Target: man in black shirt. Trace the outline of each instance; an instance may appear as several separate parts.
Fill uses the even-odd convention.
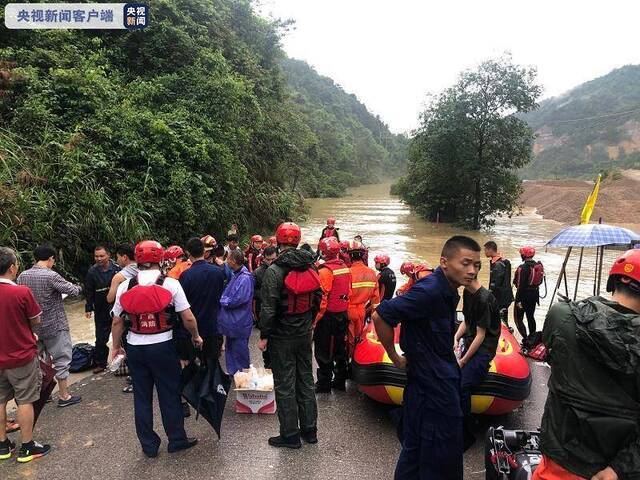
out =
[[[484,244],[485,256],[490,258],[490,273],[489,290],[495,297],[499,311],[501,321],[508,327],[508,309],[514,299],[511,284],[511,265],[509,260],[502,257],[498,250],[497,244],[493,241],[489,241]],[[511,327],[508,328],[513,331]]]
[[[461,355],[458,361],[461,369],[461,382],[462,386],[461,401],[464,415],[469,415],[471,410],[471,390],[482,382],[488,374],[489,365],[496,353],[500,332],[500,321],[499,312],[495,298],[491,292],[482,286],[476,278],[470,285],[465,287],[463,295],[463,306],[464,320],[460,325],[454,339],[454,349],[460,339],[464,339]]]
[[[113,306],[107,299],[112,279],[120,269],[111,259],[108,249],[103,246],[96,246],[94,250],[94,257],[95,263],[88,271],[85,282],[85,315],[87,319],[94,318],[96,338],[94,354],[94,360],[95,368],[92,373],[99,373],[105,370],[109,353],[107,345],[111,332],[111,326],[112,322],[110,312]]]
[[[388,255],[384,254],[380,254],[375,257],[375,266],[379,273],[377,277],[378,283],[380,301],[385,300],[392,299],[394,294],[396,285],[396,280],[395,273],[389,267],[390,259]]]

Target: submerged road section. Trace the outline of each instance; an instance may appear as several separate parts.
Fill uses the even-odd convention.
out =
[[[197,480],[212,479],[374,479],[379,480],[392,478],[400,448],[389,407],[377,404],[358,392],[354,384],[350,383],[347,392],[318,395],[319,419],[319,444],[305,445],[299,450],[277,449],[267,445],[267,438],[278,433],[277,417],[273,415],[247,415],[234,413],[235,393],[231,393],[227,404],[220,441],[204,419],[195,420],[195,414],[186,420],[187,435],[199,437],[199,444],[190,450],[174,454],[166,453],[166,441],[157,408],[155,414],[156,430],[163,440],[159,456],[155,459],[147,459],[142,453],[135,432],[133,416],[133,396],[121,392],[125,380],[108,374],[88,377],[74,385],[73,390],[84,397],[79,405],[60,409],[53,402],[46,406],[36,428],[36,440],[53,444],[53,450],[48,456],[23,465],[12,459],[0,463],[0,478],[4,480],[26,479],[43,480],[94,479],[98,480],[153,479]],[[465,456],[465,479],[484,479],[484,434],[489,425],[533,428],[539,425],[546,396],[547,367],[532,364],[533,382],[531,396],[519,410],[508,416],[497,418],[477,417],[477,442]],[[255,334],[251,344],[253,360],[260,358]],[[16,433],[9,437],[20,443]]]

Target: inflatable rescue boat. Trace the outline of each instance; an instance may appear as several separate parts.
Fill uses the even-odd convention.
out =
[[[532,382],[529,364],[521,352],[519,344],[506,327],[502,325],[501,334],[495,356],[490,365],[488,377],[472,393],[472,413],[488,415],[502,415],[510,413],[521,405],[529,396]],[[351,365],[352,378],[358,385],[359,390],[372,399],[382,403],[401,405],[406,377],[405,372],[394,366],[377,336],[372,321],[365,328],[362,340],[356,347]],[[396,348],[400,353],[399,340],[399,325],[395,330],[395,340]]]

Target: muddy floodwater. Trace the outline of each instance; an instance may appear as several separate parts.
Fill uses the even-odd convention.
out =
[[[521,262],[518,249],[526,245],[535,247],[537,252],[536,259],[542,261],[545,267],[549,295],[541,301],[541,307],[536,317],[538,325],[542,326],[553,288],[557,280],[567,249],[545,249],[545,244],[566,225],[545,219],[531,211],[525,212],[521,215],[498,218],[494,227],[489,231],[473,232],[443,224],[437,225],[422,219],[396,197],[389,194],[389,184],[363,186],[350,190],[349,196],[343,198],[313,199],[309,201],[311,209],[308,221],[303,224],[303,240],[315,247],[328,217],[335,217],[341,240],[349,240],[359,234],[370,251],[369,260],[372,267],[375,254],[383,252],[391,256],[391,267],[398,276],[398,286],[407,280],[399,274],[399,267],[403,261],[425,262],[433,266],[438,266],[442,245],[450,237],[457,234],[469,235],[481,244],[493,239],[498,245],[500,253],[511,261],[514,270]],[[593,295],[595,269],[595,249],[585,249],[580,282],[578,286],[577,298]],[[579,250],[575,250],[568,264],[569,292],[573,297],[575,285],[575,275],[578,265]],[[619,252],[607,251],[604,258],[605,279],[601,288],[604,293],[607,269]],[[481,282],[487,286],[489,273],[488,259],[484,258],[480,276]],[[542,286],[542,296],[546,289]]]
[[[531,211],[509,218],[498,218],[491,231],[473,232],[443,224],[438,225],[422,220],[396,197],[389,194],[389,184],[377,184],[350,189],[348,196],[341,198],[309,199],[310,211],[307,221],[302,223],[303,241],[316,248],[322,230],[328,217],[335,217],[341,240],[348,240],[359,234],[370,251],[370,265],[377,253],[384,252],[391,256],[391,267],[398,276],[398,287],[407,280],[399,274],[399,267],[403,261],[426,262],[437,267],[443,243],[451,236],[457,234],[469,235],[477,240],[481,245],[488,240],[494,240],[498,244],[500,252],[512,262],[513,270],[520,262],[518,248],[527,245],[535,247],[538,252],[536,258],[543,262],[547,276],[547,288],[551,293],[559,274],[566,250],[557,248],[545,250],[544,244],[565,226],[558,222],[547,220]],[[93,321],[84,318],[84,302],[70,302],[67,306],[74,341],[92,341],[94,337]],[[581,278],[578,288],[578,299],[593,294],[595,267],[595,249],[585,249]],[[574,254],[568,265],[569,293],[573,297],[578,260],[578,251]],[[541,302],[536,318],[540,328],[551,297],[550,293]],[[603,293],[606,280],[606,271],[618,252],[606,251],[604,261],[605,280],[602,285]],[[483,257],[483,266],[479,276],[484,285],[488,284],[488,259]],[[543,285],[542,294],[546,291]]]

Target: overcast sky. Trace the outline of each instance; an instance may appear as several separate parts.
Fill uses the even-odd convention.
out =
[[[289,56],[307,61],[321,74],[331,77],[349,93],[353,93],[397,132],[408,131],[416,127],[427,93],[436,92],[454,83],[459,72],[509,50],[517,63],[536,66],[545,97],[554,96],[623,65],[640,63],[640,40],[638,25],[640,21],[640,0],[538,0],[534,1],[500,0],[262,0],[261,13],[296,20],[296,27],[282,42]]]

